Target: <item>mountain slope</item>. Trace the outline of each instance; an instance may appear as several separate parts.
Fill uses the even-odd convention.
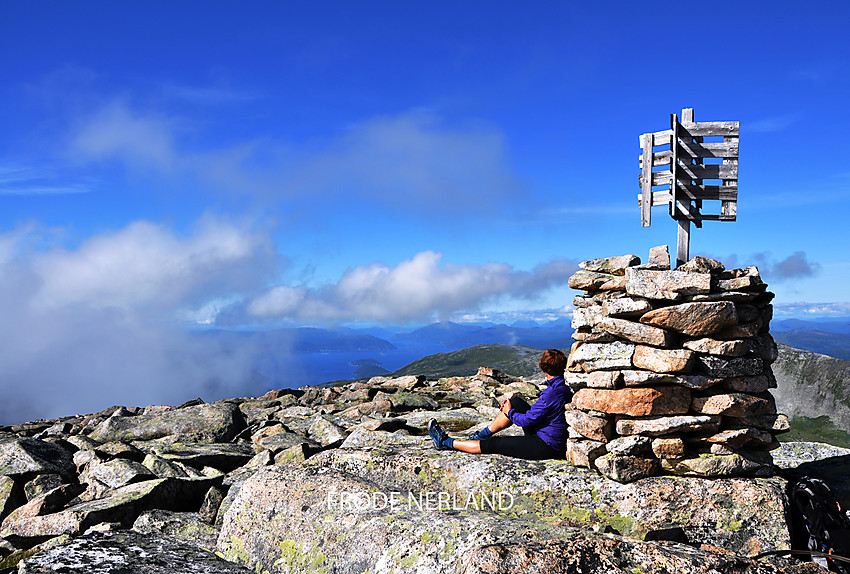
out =
[[[530,377],[539,373],[538,362],[542,351],[536,348],[516,345],[495,344],[479,345],[448,353],[440,353],[421,358],[396,371],[393,376],[401,376],[411,374],[418,374],[433,378],[474,375],[481,366],[497,368],[512,375]]]

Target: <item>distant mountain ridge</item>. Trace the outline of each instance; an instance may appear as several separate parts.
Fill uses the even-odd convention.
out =
[[[771,391],[776,400],[778,411],[787,415],[792,421],[793,436],[795,440],[815,440],[850,448],[850,361],[797,349],[779,343],[779,357],[772,367],[779,386]],[[433,378],[460,376],[472,376],[480,366],[499,368],[512,375],[526,377],[538,376],[537,362],[542,350],[529,347],[500,344],[490,344],[471,347],[448,353],[441,353],[421,358],[396,371],[393,376],[417,374]]]

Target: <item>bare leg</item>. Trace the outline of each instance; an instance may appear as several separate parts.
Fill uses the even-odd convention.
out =
[[[503,413],[499,412],[495,419],[488,425],[489,430],[493,433],[495,433],[506,428],[507,428],[513,424],[507,416]]]
[[[478,440],[461,440],[455,439],[453,443],[453,449],[472,454],[481,454],[480,441]],[[494,433],[509,427],[513,424],[507,416],[500,412],[492,422],[488,426],[489,430]]]
[[[453,448],[460,451],[473,454],[481,454],[480,441],[476,440],[461,440],[455,439],[453,443]]]

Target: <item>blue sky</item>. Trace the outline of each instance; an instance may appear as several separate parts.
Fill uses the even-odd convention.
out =
[[[675,223],[658,207],[651,228],[641,228],[637,203],[638,135],[667,128],[670,114],[693,106],[697,121],[741,121],[738,222],[709,222],[693,233],[690,252],[719,258],[730,267],[757,264],[776,293],[776,317],[850,315],[847,215],[850,207],[847,95],[850,91],[850,5],[844,2],[746,2],[683,7],[680,3],[588,2],[31,2],[0,3],[0,265],[6,363],[23,376],[46,357],[63,373],[71,367],[56,356],[77,357],[124,334],[125,340],[150,342],[152,357],[179,336],[172,326],[201,323],[222,326],[420,324],[440,319],[554,317],[568,315],[573,294],[564,284],[579,260],[628,253],[645,257],[652,246],[675,243]],[[90,328],[91,342],[78,334]]]

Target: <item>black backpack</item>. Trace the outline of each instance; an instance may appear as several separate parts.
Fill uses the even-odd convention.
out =
[[[813,552],[812,559],[832,571],[842,574],[850,574],[850,520],[845,514],[830,487],[820,479],[805,476],[792,486],[790,494],[791,500],[799,515],[808,535],[808,549]],[[833,559],[825,555],[841,557],[841,559]]]

